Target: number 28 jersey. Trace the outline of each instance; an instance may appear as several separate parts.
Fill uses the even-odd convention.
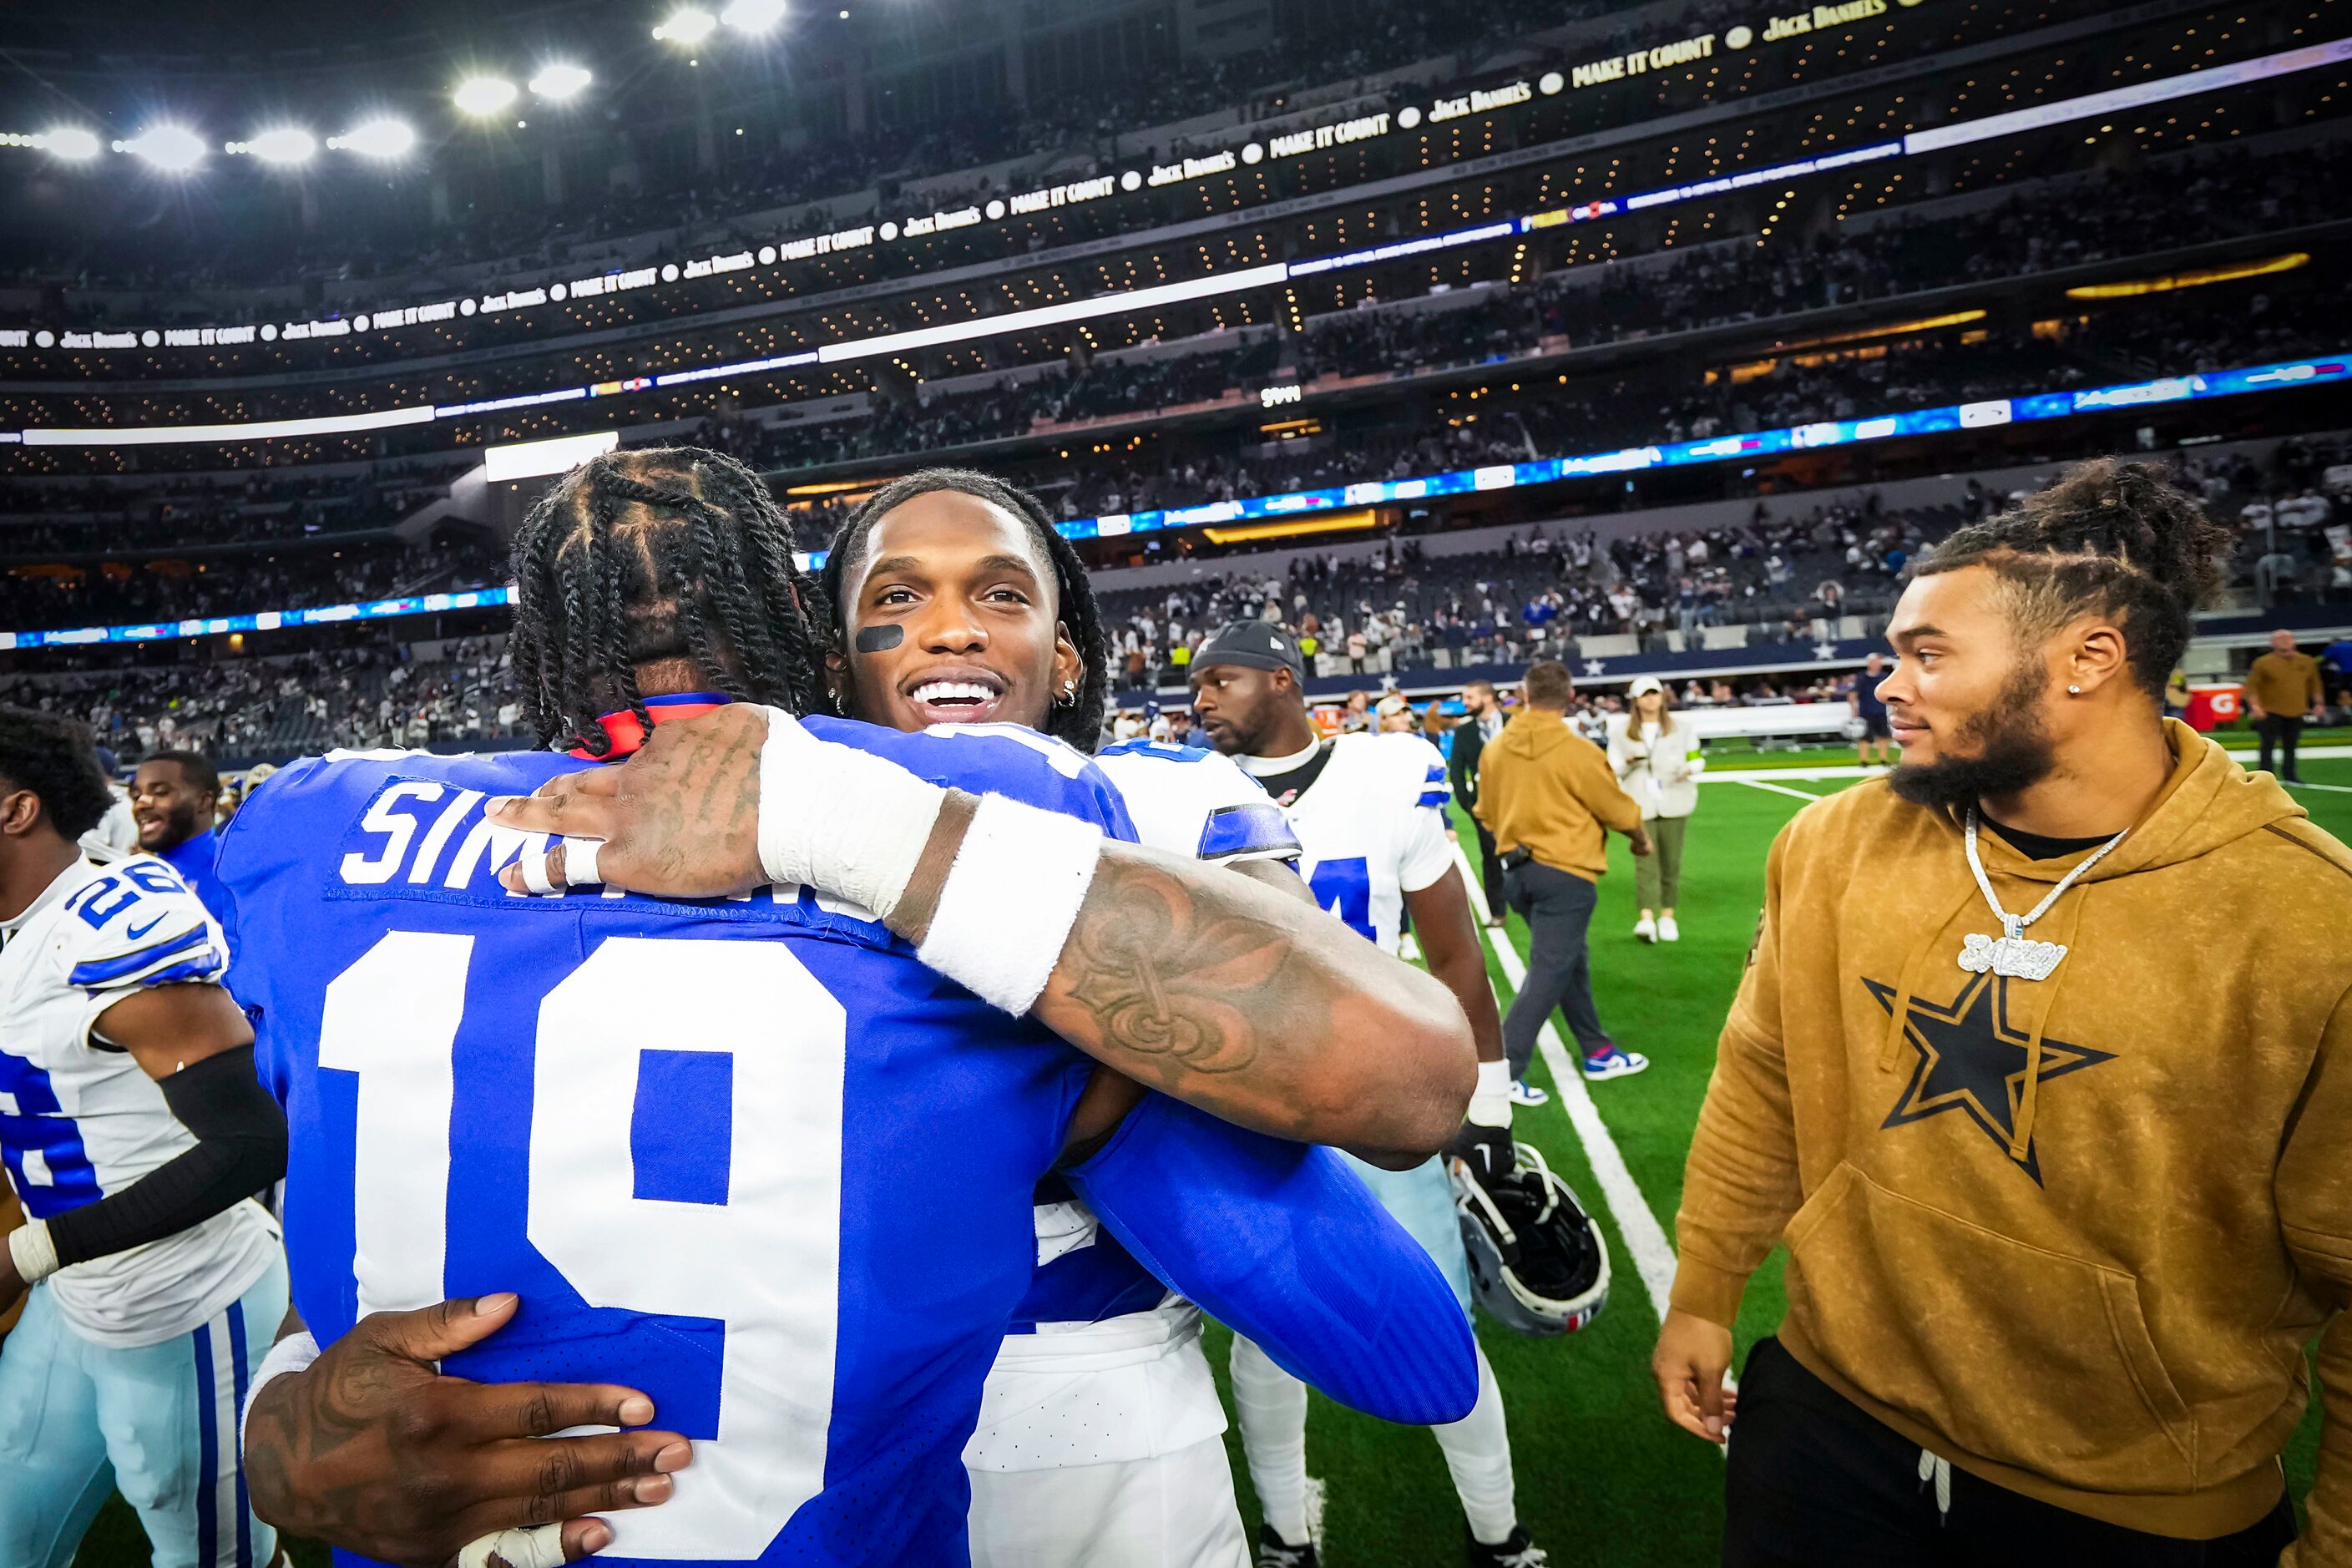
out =
[[[696,1461],[666,1507],[614,1517],[615,1542],[599,1561],[704,1564],[964,1563],[967,1490],[959,1452],[974,1422],[982,1381],[1032,1272],[1034,1184],[1056,1156],[1090,1064],[1039,1026],[1000,1012],[929,970],[865,913],[793,888],[695,904],[589,889],[537,900],[505,894],[496,870],[543,839],[488,824],[482,805],[583,764],[537,752],[505,757],[344,756],[299,763],[257,790],[226,834],[221,865],[249,962],[236,994],[257,1013],[264,1075],[286,1106],[292,1139],[286,1214],[296,1306],[323,1342],[367,1313],[509,1289],[521,1295],[515,1321],[446,1369],[474,1379],[621,1382],[650,1394],[659,1425],[696,1439]],[[1118,795],[1077,752],[1030,735],[897,732],[812,720],[812,731],[887,756],[936,782],[1015,797],[1133,836]]]

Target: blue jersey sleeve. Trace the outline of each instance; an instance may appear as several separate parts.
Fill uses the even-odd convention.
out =
[[[1135,1107],[1106,1146],[1066,1175],[1111,1233],[1160,1281],[1262,1346],[1279,1365],[1342,1404],[1402,1425],[1438,1425],[1464,1418],[1477,1399],[1478,1379],[1472,1332],[1452,1286],[1425,1251],[1332,1152],[1239,1129],[1155,1092]]]
[[[930,782],[972,793],[999,795],[1034,806],[1096,823],[1109,837],[1130,843],[1138,840],[1136,827],[1117,786],[1086,756],[1061,741],[1011,724],[939,726],[924,732],[908,733],[858,721],[819,717],[803,721],[811,734],[887,758]]]

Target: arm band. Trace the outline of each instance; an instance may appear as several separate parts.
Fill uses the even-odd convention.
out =
[[[1382,1207],[1336,1152],[1243,1130],[1156,1092],[1137,1106],[1099,1152],[1065,1175],[1119,1241],[1160,1281],[1259,1344],[1277,1364],[1341,1404],[1402,1425],[1440,1425],[1466,1416],[1477,1398],[1479,1380],[1470,1324],[1453,1287],[1423,1247]]]
[[[245,1046],[199,1060],[158,1083],[169,1110],[197,1140],[195,1146],[108,1197],[51,1216],[47,1229],[61,1268],[165,1238],[210,1218],[264,1190],[285,1173],[289,1141],[283,1113],[257,1079],[252,1046]]]

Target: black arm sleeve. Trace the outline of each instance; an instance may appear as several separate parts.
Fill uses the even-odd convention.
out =
[[[205,1221],[268,1187],[285,1173],[289,1139],[282,1110],[257,1080],[252,1047],[246,1046],[203,1059],[158,1082],[169,1109],[197,1140],[196,1145],[112,1195],[57,1215],[47,1223],[61,1268],[162,1239]]]

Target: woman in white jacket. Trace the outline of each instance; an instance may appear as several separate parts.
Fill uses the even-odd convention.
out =
[[[1696,779],[1703,769],[1699,737],[1688,719],[1674,710],[1667,692],[1657,679],[1646,676],[1633,680],[1628,691],[1630,712],[1608,719],[1608,755],[1622,784],[1641,805],[1644,826],[1654,846],[1654,853],[1634,861],[1640,914],[1633,932],[1642,942],[1679,941],[1675,912],[1686,823],[1696,805]]]

